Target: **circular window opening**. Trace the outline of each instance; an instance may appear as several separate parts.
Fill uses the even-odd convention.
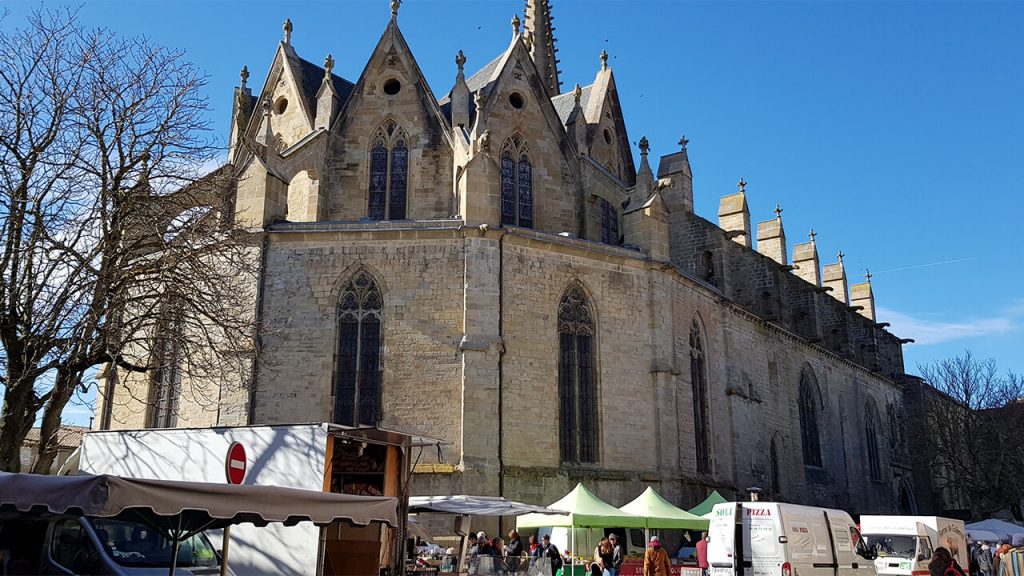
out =
[[[612,136],[610,131],[606,128],[603,132],[603,137],[607,144],[611,144],[612,142]]]
[[[388,95],[396,95],[400,91],[401,87],[401,82],[398,80],[393,78],[386,81],[383,85],[383,91]]]
[[[517,92],[514,92],[509,95],[509,102],[512,107],[516,109],[521,109],[525,106],[525,101],[522,95]]]
[[[286,111],[288,106],[288,99],[282,96],[277,99],[274,104],[274,110],[276,114],[282,114]]]

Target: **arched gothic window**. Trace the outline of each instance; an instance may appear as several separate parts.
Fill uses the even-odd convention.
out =
[[[592,309],[581,286],[573,286],[566,291],[560,301],[558,313],[559,353],[558,373],[559,383],[559,432],[561,461],[571,463],[592,463],[597,461],[598,451],[597,401],[594,338],[595,330]]]
[[[148,425],[153,428],[176,428],[182,383],[181,364],[183,360],[179,338],[182,330],[181,304],[170,296],[162,309],[162,316],[158,321],[156,333],[153,343],[153,355],[159,364],[151,376]],[[107,402],[112,402],[112,396],[107,396]]]
[[[600,206],[601,228],[601,242],[607,244],[616,245],[620,245],[619,220],[619,214],[618,210],[614,204],[600,197],[599,202]]]
[[[501,224],[529,228],[533,228],[533,200],[532,167],[527,146],[523,138],[519,134],[515,134],[506,141],[502,149],[500,160]]]
[[[865,406],[865,428],[866,448],[869,472],[871,480],[882,480],[881,462],[879,444],[879,413],[875,402],[869,398]]]
[[[801,372],[799,388],[799,406],[801,434],[804,462],[806,466],[822,467],[821,455],[818,416],[819,401],[820,395],[816,380],[808,368]]]
[[[341,294],[338,310],[339,322],[339,336],[336,374],[334,419],[336,423],[352,426],[362,424],[377,425],[380,418],[381,331],[382,295],[376,283],[366,272],[359,272],[349,282]]]
[[[710,451],[708,388],[706,373],[704,345],[699,323],[695,318],[691,325],[690,338],[690,355],[692,392],[693,396],[695,450],[697,471],[703,473],[711,472]]]
[[[398,220],[406,218],[409,152],[405,131],[392,121],[388,121],[376,130],[370,152],[369,208],[368,215],[371,220]]]
[[[777,436],[773,436],[770,446],[769,460],[770,476],[770,486],[773,498],[777,500],[778,496],[781,492],[781,477],[779,457],[779,444]]]

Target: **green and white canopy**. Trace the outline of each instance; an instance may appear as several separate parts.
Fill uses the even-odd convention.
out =
[[[548,506],[549,509],[564,510],[565,514],[527,514],[517,517],[517,529],[546,527],[645,528],[646,518],[630,514],[612,506],[601,500],[588,491],[582,484],[578,484],[569,494]]]
[[[702,517],[710,514],[715,504],[722,503],[727,501],[716,489],[702,502],[693,508],[689,510],[689,513]]]
[[[652,487],[648,486],[646,490],[634,500],[619,509],[629,514],[642,517],[645,521],[645,528],[654,529],[681,529],[706,530],[709,524],[708,520],[676,507],[659,495]]]

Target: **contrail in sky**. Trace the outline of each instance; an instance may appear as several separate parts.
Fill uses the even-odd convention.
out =
[[[936,262],[889,269],[873,272],[873,274],[879,274],[883,273],[908,270],[942,265],[966,261],[973,260],[975,257],[966,257],[962,258]]]

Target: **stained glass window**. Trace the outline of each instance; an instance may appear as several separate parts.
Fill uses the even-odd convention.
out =
[[[526,143],[519,134],[514,134],[505,144],[502,149],[500,164],[501,224],[528,228],[532,228],[534,223],[534,200],[532,176],[532,166],[526,148]]]
[[[370,152],[370,168],[368,217],[373,220],[391,219],[395,220],[407,218],[408,199],[409,150],[405,133],[395,122],[389,120],[379,127],[374,135],[374,145]]]
[[[806,466],[821,467],[822,463],[820,447],[818,415],[819,395],[817,384],[812,374],[806,369],[801,372],[799,391],[799,406],[801,434],[804,462]]]
[[[369,218],[373,220],[383,220],[385,216],[385,211],[388,169],[388,151],[383,142],[378,140],[371,151],[369,202]]]
[[[594,322],[589,302],[581,287],[573,286],[566,291],[560,302],[558,313],[559,351],[558,380],[559,406],[559,439],[561,461],[571,463],[592,463],[598,460],[598,419],[594,339]]]
[[[502,153],[501,162],[501,221],[502,225],[515,225],[516,221],[515,217],[516,207],[515,196],[516,192],[515,177],[515,163],[509,151]]]
[[[620,239],[618,225],[618,211],[612,203],[603,198],[599,199],[601,227],[601,242],[607,244],[616,245],[620,244]]]
[[[336,423],[353,426],[361,424],[377,425],[380,419],[381,391],[381,325],[382,297],[375,281],[366,272],[358,272],[342,292],[338,308],[339,318],[339,333],[338,356],[335,380],[335,402],[334,419]]]
[[[389,219],[398,220],[406,218],[407,176],[409,154],[405,142],[399,141],[393,148],[391,152]]]
[[[533,224],[533,202],[532,179],[532,167],[527,156],[524,154],[519,158],[518,169],[518,187],[519,195],[518,200],[519,226],[527,228],[532,228]]]
[[[696,464],[697,472],[706,473],[711,472],[710,451],[708,388],[706,373],[703,340],[699,324],[695,319],[692,324],[690,333],[691,377],[694,417],[694,433]]]

